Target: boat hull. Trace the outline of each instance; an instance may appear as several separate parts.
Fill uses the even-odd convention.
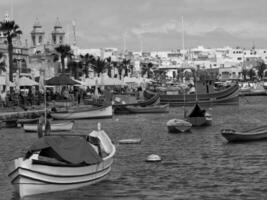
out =
[[[98,108],[85,110],[80,111],[76,111],[72,112],[73,111],[67,112],[55,112],[51,113],[52,118],[57,119],[70,119],[68,120],[75,119],[88,119],[105,118],[110,118],[113,116],[113,112],[111,104],[110,106],[103,106]]]
[[[35,179],[29,176],[23,175],[26,173],[20,172],[20,173],[13,182],[16,191],[20,196],[21,197],[51,192],[62,191],[67,190],[74,189],[90,185],[98,182],[104,179],[106,175],[110,172],[111,168],[110,167],[101,173],[99,173],[89,176],[87,176],[85,180],[81,181],[73,182],[51,182],[47,181],[39,180],[39,177]],[[32,172],[30,175],[33,176]]]
[[[66,122],[64,123],[53,123],[49,126],[51,126],[51,130],[52,132],[63,131],[71,131],[73,127],[74,123],[75,122]],[[37,132],[38,128],[38,124],[24,124],[23,128],[25,132]],[[43,131],[45,131],[45,126],[43,126]]]
[[[167,103],[171,106],[191,106],[197,103],[201,105],[221,105],[234,104],[238,104],[239,91],[239,87],[237,84],[221,91],[216,92],[207,94],[198,94],[197,97],[197,101],[196,99],[196,95],[194,94],[190,94],[182,95],[184,94],[178,95],[174,95],[160,94],[160,104],[167,104]],[[151,95],[153,95],[156,93],[148,90],[144,90],[144,97],[145,95],[148,99]]]
[[[151,94],[147,100],[138,102],[137,103],[125,104],[115,104],[113,105],[113,109],[115,114],[124,113],[129,113],[129,110],[127,108],[128,106],[143,107],[154,105],[158,105],[160,102],[159,94]]]
[[[116,110],[115,114],[134,114],[143,113],[141,114],[148,113],[168,113],[169,111],[169,106],[167,103],[166,105],[162,105],[148,106],[143,107],[141,106],[126,106],[122,108]]]
[[[167,127],[169,132],[172,133],[181,133],[190,131],[190,130],[192,126],[192,124],[186,121],[182,120],[172,119],[167,122]]]
[[[193,127],[194,126],[208,126],[212,124],[212,118],[210,117],[206,117],[207,116],[203,117],[191,117],[187,118],[187,121],[191,123]]]
[[[224,138],[229,142],[237,142],[235,143],[242,142],[247,142],[263,140],[267,140],[267,130],[263,131],[255,132],[230,132],[223,130],[222,129],[221,133]]]
[[[116,150],[115,146],[109,141],[110,149],[110,153],[106,157],[102,158],[101,162],[97,164],[85,165],[74,164],[74,165],[58,163],[49,162],[40,160],[38,153],[32,155],[29,159],[21,158],[16,159],[9,164],[9,169],[10,173],[8,175],[16,191],[21,197],[43,193],[59,191],[73,189],[89,185],[98,182],[104,178],[110,172],[114,157]]]

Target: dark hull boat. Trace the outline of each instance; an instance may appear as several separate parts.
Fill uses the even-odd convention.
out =
[[[153,105],[157,105],[158,104],[160,100],[159,96],[161,95],[157,94],[154,94],[150,96],[150,98],[146,99],[148,100],[137,102],[138,103],[122,104],[113,104],[112,106],[115,114],[124,113],[129,113],[129,109],[127,108],[132,107],[144,107]]]
[[[197,104],[196,103],[190,114],[186,116],[186,120],[192,124],[192,126],[204,126],[211,125],[212,121],[212,119],[211,114],[207,113],[206,110],[199,108],[201,107]]]
[[[248,130],[244,131],[237,131],[233,129],[222,129],[221,132],[222,136],[229,142],[247,142],[263,140],[267,140],[267,125],[263,126]]]
[[[143,106],[125,106],[123,110],[121,109],[122,110],[117,109],[116,112],[116,114],[135,114],[142,113],[140,114],[149,113],[168,113],[169,111],[169,105],[167,104],[165,105],[154,105],[142,107]]]
[[[196,102],[196,95],[194,94],[182,94],[176,95],[160,94],[160,104],[167,104],[167,103],[171,106],[189,106],[193,105],[197,103],[201,105],[218,105],[223,104],[221,105],[230,104],[238,104],[239,88],[238,84],[235,84],[227,88],[217,92],[201,94],[200,92],[198,95],[198,99]],[[149,90],[145,90],[143,95],[147,98],[151,98],[151,96],[155,95],[156,92],[153,92]]]

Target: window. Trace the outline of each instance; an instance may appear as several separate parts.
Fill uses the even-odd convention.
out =
[[[56,44],[56,36],[54,35],[53,34],[52,39],[54,44]]]
[[[36,45],[35,41],[35,37],[36,36],[32,35],[32,39],[33,45],[34,47]]]
[[[63,43],[63,36],[60,36],[59,40],[61,40],[58,42]]]
[[[42,36],[39,36],[39,44],[43,43],[42,42]]]
[[[240,57],[238,57],[237,60],[242,60],[242,58]]]

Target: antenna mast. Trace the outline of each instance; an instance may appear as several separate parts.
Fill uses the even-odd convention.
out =
[[[74,47],[75,46],[77,42],[76,33],[76,23],[73,19],[72,23],[73,31],[73,37],[74,35],[73,42]]]

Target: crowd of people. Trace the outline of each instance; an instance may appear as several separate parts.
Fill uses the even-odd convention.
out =
[[[19,91],[11,90],[6,91],[2,90],[0,94],[0,103],[1,107],[7,107],[18,106],[22,107],[35,105],[39,105],[44,102],[45,96],[47,102],[56,101],[65,101],[76,102],[79,104],[83,103],[83,100],[87,98],[95,98],[93,99],[101,98],[105,98],[105,96],[108,96],[107,99],[112,100],[111,94],[129,95],[136,96],[139,100],[141,97],[142,87],[130,87],[126,86],[120,87],[108,87],[110,86],[102,87],[98,87],[96,92],[96,88],[94,87],[83,89],[76,86],[72,87],[63,86],[57,89],[52,87],[50,88],[46,88],[46,93],[40,90],[33,87],[24,88]]]

